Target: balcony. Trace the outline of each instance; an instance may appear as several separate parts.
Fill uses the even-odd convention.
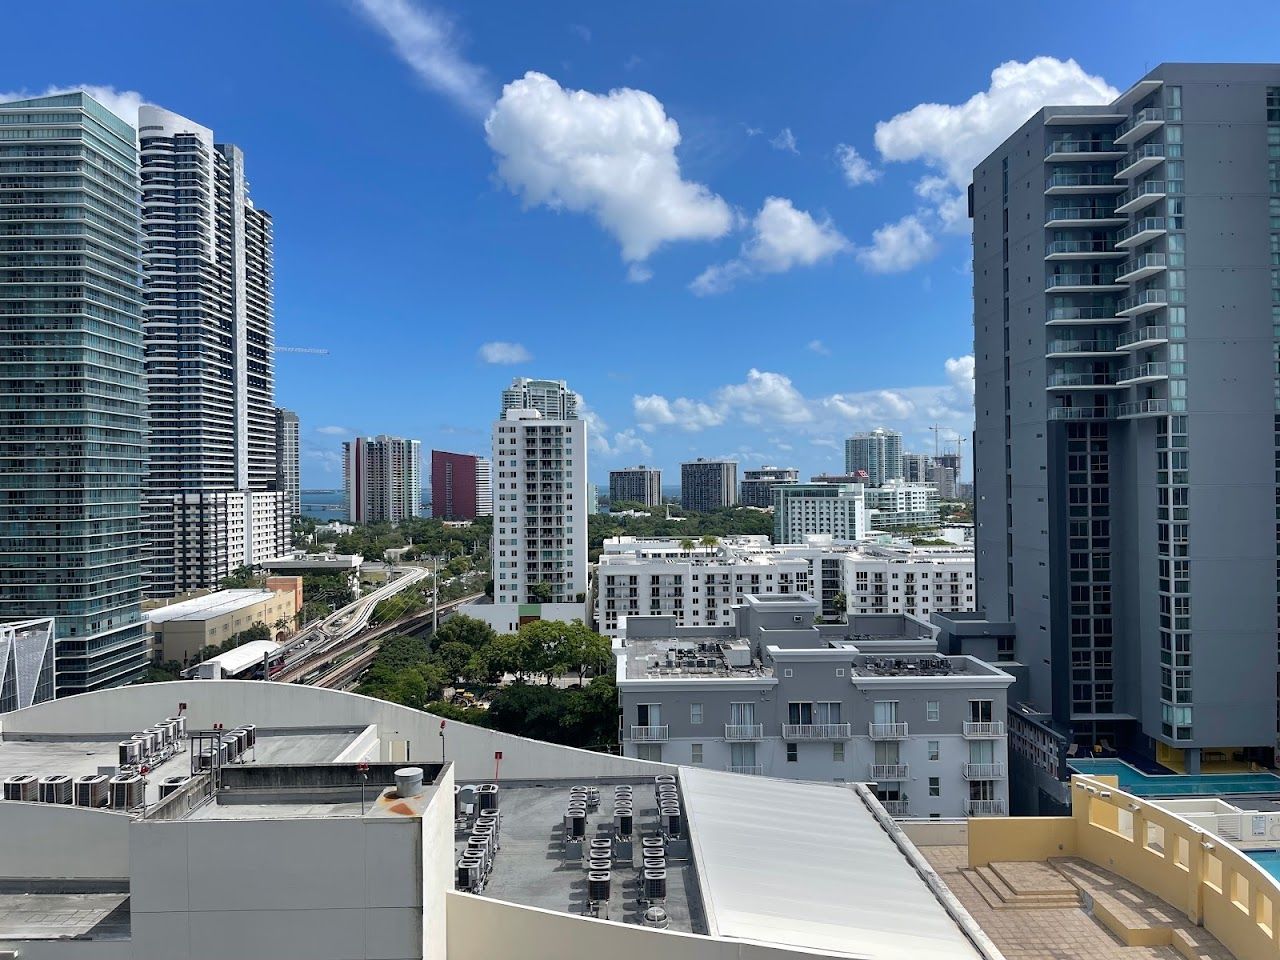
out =
[[[876,782],[895,781],[901,781],[909,779],[909,765],[904,763],[890,764],[874,764],[869,764],[869,779]]]
[[[742,774],[759,776],[763,774],[763,765],[729,765],[725,767],[728,772]]]
[[[1005,723],[1001,721],[968,721],[963,724],[963,736],[968,739],[988,739],[1005,737]]]
[[[1075,373],[1069,372],[1056,372],[1049,376],[1046,389],[1050,391],[1061,390],[1086,390],[1107,389],[1117,387],[1116,377],[1110,372]]]
[[[1073,173],[1058,171],[1046,179],[1045,195],[1055,195],[1077,193],[1092,193],[1117,189],[1117,185],[1110,175],[1102,173]]]
[[[965,801],[964,809],[966,816],[975,817],[1004,816],[1006,812],[1005,801],[1001,799],[970,799]]]
[[[1117,378],[1118,383],[1125,386],[1168,379],[1169,370],[1167,362],[1149,362],[1119,369]]]
[[[1110,340],[1053,340],[1046,345],[1046,357],[1099,356],[1109,356],[1117,353],[1115,342]]]
[[[630,741],[640,743],[664,742],[668,740],[668,725],[646,725],[642,726],[632,725],[630,729]]]
[[[1087,273],[1069,273],[1053,274],[1046,278],[1045,293],[1094,292],[1116,291],[1124,289],[1124,284],[1119,282],[1113,273],[1101,271],[1095,271]]]
[[[1127,220],[1124,216],[1116,213],[1113,207],[1104,205],[1054,207],[1047,212],[1044,227],[1049,228],[1082,227],[1092,227],[1123,224]]]
[[[1061,162],[1080,161],[1093,161],[1103,159],[1118,159],[1125,156],[1125,151],[1119,148],[1110,140],[1089,139],[1091,140],[1063,139],[1052,141],[1045,160]]]
[[[823,741],[846,740],[851,738],[851,723],[835,723],[833,724],[782,724],[782,735],[785,740],[792,741]]]
[[[1161,143],[1151,143],[1142,145],[1129,153],[1117,163],[1117,170],[1115,174],[1115,179],[1120,180],[1135,177],[1153,168],[1165,159],[1165,145]]]
[[[909,801],[905,800],[881,800],[880,803],[891,817],[905,817],[909,815],[908,810]]]
[[[1107,256],[1124,256],[1124,252],[1116,250],[1113,243],[1107,240],[1085,239],[1077,240],[1058,240],[1049,242],[1046,246],[1046,260],[1062,260],[1091,258]]]
[[[1116,246],[1120,248],[1136,247],[1162,236],[1167,232],[1167,220],[1163,217],[1146,217],[1138,220],[1118,232],[1116,236]]]
[[[900,740],[908,737],[908,723],[877,723],[873,722],[868,724],[869,730],[869,737],[874,740]]]
[[[1168,329],[1164,326],[1146,326],[1129,332],[1121,333],[1117,339],[1117,348],[1124,351],[1136,350],[1161,345],[1168,342]]]
[[[1049,420],[1056,421],[1105,420],[1115,418],[1115,406],[1103,406],[1082,407],[1066,406],[1050,407],[1049,412]]]
[[[1116,209],[1117,213],[1131,214],[1139,211],[1165,197],[1167,193],[1165,180],[1146,180],[1136,185],[1119,196]]]
[[[1087,307],[1052,307],[1047,311],[1046,325],[1092,325],[1104,323],[1118,323],[1127,322],[1125,318],[1115,316],[1114,308],[1097,306]]]
[[[992,762],[988,763],[965,763],[963,767],[963,777],[968,780],[986,780],[1001,779],[1005,777],[1005,764],[1001,762]]]
[[[1117,272],[1117,282],[1130,283],[1144,279],[1164,271],[1167,266],[1167,256],[1163,253],[1151,252],[1129,259],[1122,263]]]
[[[1117,416],[1121,419],[1134,419],[1149,416],[1158,416],[1169,412],[1169,401],[1164,398],[1149,398],[1142,400],[1123,403],[1117,407]]]
[[[1152,288],[1140,292],[1132,296],[1123,298],[1117,302],[1117,316],[1135,316],[1163,308],[1168,305],[1168,295],[1166,290],[1159,288]]]
[[[1150,134],[1164,125],[1164,112],[1159,108],[1147,108],[1136,113],[1134,117],[1119,127],[1114,141],[1117,145],[1135,142]]]
[[[725,724],[725,730],[724,739],[731,741],[758,741],[763,739],[763,724]]]

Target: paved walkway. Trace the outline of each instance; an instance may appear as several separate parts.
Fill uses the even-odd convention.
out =
[[[924,847],[919,849],[977,922],[1009,960],[1183,960],[1183,956],[1171,946],[1129,947],[1086,911],[1084,897],[1071,904],[1055,898],[1053,907],[1040,908],[1019,897],[1019,903],[993,906],[993,897],[984,895],[971,879],[967,865],[967,850],[964,846]],[[1129,920],[1183,931],[1198,947],[1196,956],[1205,960],[1232,960],[1232,955],[1203,929],[1190,923],[1182,914],[1148,892],[1087,861],[1070,858],[1051,863],[1059,878],[1083,889],[1088,896]],[[999,865],[1017,887],[1022,875],[1033,876],[1035,872],[1022,865]],[[1041,873],[1050,865],[1037,864]]]

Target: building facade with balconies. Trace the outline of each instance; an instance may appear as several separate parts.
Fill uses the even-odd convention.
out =
[[[819,781],[875,781],[877,794],[895,816],[944,817],[1003,815],[1009,811],[1005,718],[1007,689],[1015,678],[970,656],[939,656],[930,626],[909,615],[852,617],[849,624],[817,624],[818,603],[807,595],[789,596],[749,596],[737,607],[732,628],[680,628],[671,617],[636,618],[618,655],[617,680],[621,711],[620,745],[624,756],[704,766],[746,774]]]
[[[1279,493],[1272,454],[1278,446],[1280,319],[1280,65],[1164,64],[1108,105],[1044,107],[976,167],[973,184],[976,407],[975,445],[978,606],[990,621],[1014,623],[1016,658],[1028,670],[1028,700],[1085,747],[1101,743],[1182,762],[1195,773],[1205,750],[1270,760],[1276,736],[1277,546],[1271,519]]]

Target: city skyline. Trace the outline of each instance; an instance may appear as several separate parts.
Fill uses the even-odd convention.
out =
[[[1053,35],[1050,11],[1017,10],[999,18],[956,58],[926,48],[910,65],[888,56],[885,40],[907,28],[911,12],[801,9],[778,24],[763,7],[747,6],[732,25],[701,9],[656,16],[561,3],[537,10],[366,1],[316,5],[300,30],[287,6],[243,7],[228,21],[191,8],[173,12],[175,30],[208,38],[207,51],[242,41],[277,51],[253,78],[224,75],[216,85],[183,54],[132,37],[128,19],[89,26],[93,18],[69,16],[61,57],[51,60],[30,48],[10,51],[8,95],[86,83],[112,87],[117,110],[146,99],[199,119],[253,157],[254,192],[276,216],[278,344],[330,351],[277,357],[277,400],[303,418],[302,484],[309,489],[340,486],[340,440],[379,433],[419,437],[428,448],[485,452],[489,398],[516,374],[569,378],[585,396],[591,416],[593,482],[604,484],[609,468],[650,461],[668,469],[693,456],[733,456],[745,465],[793,462],[805,476],[839,470],[842,437],[881,425],[902,430],[907,450],[932,451],[931,423],[969,435],[971,354],[967,225],[955,202],[970,167],[1048,98],[1101,103],[1140,75],[1124,37],[1129,11],[1107,10],[1115,29],[1083,48],[1040,41]],[[732,221],[717,239],[659,223],[636,239],[618,224],[612,197],[571,193],[563,177],[538,196],[516,161],[541,148],[544,116],[505,112],[507,128],[482,127],[505,82],[543,109],[572,110],[574,90],[605,115],[630,116],[624,90],[662,111],[662,137],[633,145],[667,164],[666,187],[720,201]],[[1146,34],[1165,59],[1260,60],[1277,12],[1256,4],[1246,35],[1180,3],[1177,16]],[[392,8],[427,24],[453,20],[459,40],[443,48],[456,75],[415,75],[381,26]],[[287,113],[256,109],[250,91],[297,84],[309,85],[308,103]],[[762,244],[785,222],[813,228],[803,255]],[[688,54],[727,29],[723,73]],[[614,343],[593,320],[607,316],[612,330],[643,330],[644,350]],[[346,236],[385,234],[377,267]],[[404,150],[384,150],[380,133],[407,115]],[[811,321],[803,337],[780,340],[778,318],[800,315]],[[425,401],[416,376],[393,375],[415,361],[432,370]],[[961,28],[962,10],[939,12],[939,37]],[[375,310],[352,276],[380,277]],[[15,9],[13,29],[37,29],[34,11]],[[837,55],[854,31],[863,38],[858,59]],[[329,390],[333,382],[378,383],[377,391]],[[337,114],[348,127],[340,144],[330,136]],[[745,68],[760,59],[778,65],[772,75]],[[849,98],[843,92],[871,85],[875,96]],[[653,363],[656,344],[681,343]],[[317,69],[341,56],[351,69]],[[298,164],[303,155],[324,155],[324,164]]]

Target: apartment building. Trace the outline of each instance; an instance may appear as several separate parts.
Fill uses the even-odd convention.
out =
[[[842,582],[849,614],[904,613],[926,618],[935,613],[973,611],[976,603],[976,587],[973,549],[969,547],[895,547],[890,545],[860,544],[855,552],[844,553]]]
[[[344,495],[349,520],[354,523],[396,522],[421,515],[420,440],[380,435],[372,438],[358,438],[343,444]]]
[[[430,456],[430,474],[432,517],[446,520],[473,520],[479,515],[480,474],[479,467],[480,458],[474,455],[449,452],[432,449]]]
[[[762,508],[771,508],[775,505],[774,494],[775,487],[799,483],[799,471],[795,468],[782,468],[765,465],[758,469],[745,470],[741,481],[739,502],[743,506]]]
[[[276,465],[277,489],[284,494],[288,512],[291,517],[301,517],[300,434],[300,420],[295,412],[282,408],[276,408]]]
[[[866,535],[867,523],[863,487],[858,485],[802,484],[794,482],[773,488],[775,542],[781,544],[799,543],[811,535],[826,535],[836,540],[857,541]]]
[[[863,495],[868,517],[868,524],[871,529],[891,531],[905,527],[937,527],[940,521],[939,498],[937,488],[931,484],[910,483],[900,480],[891,480],[882,485],[865,487]]]
[[[979,608],[991,622],[1009,627],[1017,659],[1029,672],[1029,700],[1085,747],[1101,742],[1178,762],[1194,774],[1207,750],[1268,760],[1276,744],[1277,533],[1271,520],[1279,494],[1272,450],[1277,449],[1280,329],[1280,64],[1161,64],[1109,105],[1043,107],[977,166],[972,186],[976,383],[975,470]]]
[[[146,551],[144,555],[144,594],[164,598],[188,590],[214,587],[235,568],[288,550],[291,519],[300,509],[299,495],[284,488],[291,474],[296,479],[296,448],[282,475],[277,443],[278,415],[274,400],[273,228],[271,215],[251,202],[243,152],[232,144],[218,143],[211,129],[160,107],[143,104],[138,113],[145,271],[144,339],[148,402],[147,471],[145,490]],[[204,503],[220,499],[239,508],[205,510]],[[245,536],[245,525],[269,513],[280,514],[255,524],[253,535]],[[224,517],[236,527],[218,526]]]
[[[641,503],[646,506],[656,506],[662,502],[661,485],[661,471],[656,468],[648,468],[642,464],[638,466],[609,471],[609,493],[611,509],[616,504],[624,501]]]
[[[0,103],[0,209],[4,210],[0,244],[0,398],[6,423],[0,446],[0,621],[56,620],[55,680],[59,696],[130,683],[147,669],[146,635],[141,613],[142,487],[145,464],[146,394],[143,336],[142,250],[135,129],[86,94],[78,92]]]
[[[860,471],[867,473],[869,485],[877,487],[887,482],[903,479],[903,449],[902,436],[899,432],[879,427],[873,431],[855,434],[845,441],[845,474],[854,474]]]
[[[738,503],[737,476],[737,462],[729,460],[714,460],[699,458],[695,461],[681,463],[681,505],[684,509],[705,512],[732,506]]]
[[[490,459],[486,457],[477,457],[475,465],[476,481],[476,517],[493,516],[493,505],[492,469]]]
[[[783,778],[835,781],[874,781],[878,798],[894,816],[941,818],[1002,815],[1008,812],[1007,744],[1004,719],[1012,676],[973,657],[938,655],[932,627],[906,615],[852,616],[848,624],[815,624],[819,605],[810,595],[747,596],[736,610],[732,625],[715,628],[680,627],[673,616],[636,617],[618,657],[617,676],[621,714],[620,745],[624,756]]]

